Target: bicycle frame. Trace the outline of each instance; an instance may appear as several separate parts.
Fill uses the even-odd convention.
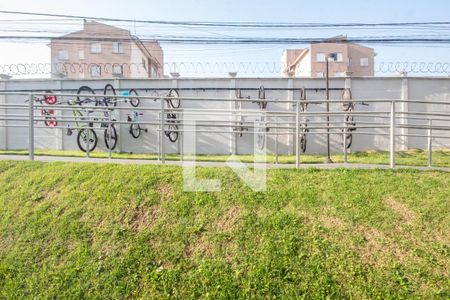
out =
[[[140,111],[133,111],[132,117],[131,118],[128,114],[127,121],[131,123],[130,125],[129,132],[132,136],[132,137],[136,139],[140,137],[141,131],[148,132],[148,129],[146,128],[141,128],[139,122],[139,116],[143,114],[138,112]]]

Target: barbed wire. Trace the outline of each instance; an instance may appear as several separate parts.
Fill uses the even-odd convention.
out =
[[[6,64],[0,65],[0,74],[5,75],[11,76],[32,75],[46,75],[51,74],[51,64],[45,63],[32,63],[30,64]]]
[[[385,62],[381,62],[376,65],[375,73],[401,73],[403,72],[415,74],[435,74],[450,75],[450,63],[444,62]]]
[[[101,67],[101,72],[102,76],[109,75],[116,75],[117,71],[116,67],[120,67],[121,74],[148,74],[148,69],[146,65],[142,63],[119,63],[28,63],[6,64],[0,65],[0,75],[15,76],[37,76],[70,77],[70,74],[74,75],[79,74],[90,74],[95,67]],[[235,72],[240,75],[245,74],[264,74],[274,76],[281,76],[285,66],[280,62],[166,62],[164,65],[165,74],[178,73],[182,76],[191,75],[227,75],[230,73]],[[411,75],[428,75],[426,74],[450,76],[450,62],[393,62],[380,62],[376,64],[374,70],[376,74],[390,74],[397,75],[403,73],[407,73]],[[334,71],[331,66],[330,71]]]
[[[53,63],[55,64],[47,63],[27,63],[23,64],[19,63],[20,64],[6,64],[0,65],[0,74],[12,76],[37,75],[43,75],[66,76],[70,74],[78,74],[89,73],[96,67],[101,67],[101,74],[114,74],[114,67],[120,67],[123,72],[129,71],[129,73],[134,72],[140,74],[147,73],[147,69],[145,65],[141,63]]]
[[[279,62],[174,62],[165,64],[165,70],[169,71],[169,73],[177,73],[184,74],[182,73],[195,74],[224,74],[232,72],[247,74],[279,74],[283,65]]]

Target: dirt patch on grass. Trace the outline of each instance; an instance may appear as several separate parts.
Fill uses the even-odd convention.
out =
[[[231,206],[214,224],[214,228],[215,228],[219,231],[227,233],[229,233],[233,231],[240,219],[242,214],[242,209],[238,206]]]
[[[401,261],[407,260],[411,258],[411,253],[400,248],[393,239],[388,237],[382,232],[374,228],[363,226],[358,226],[356,230],[364,239],[365,241],[364,245],[359,249],[360,254],[363,261],[369,264],[379,266],[384,266],[388,264],[390,259],[395,259]]]
[[[174,191],[173,190],[169,185],[165,184],[158,184],[156,189],[157,191],[161,196],[161,200],[165,201],[170,200],[172,199],[174,195]]]
[[[391,198],[388,198],[383,201],[385,205],[394,211],[399,217],[401,222],[409,225],[413,224],[417,217],[416,217],[415,213],[403,204]]]
[[[153,206],[151,207],[141,207],[137,209],[133,217],[131,222],[131,226],[132,230],[136,233],[148,228],[151,228],[161,216],[162,215],[162,211],[160,207],[158,206]]]
[[[225,258],[228,263],[232,263],[237,259],[238,259],[240,254],[239,251],[239,247],[237,243],[234,239],[230,238],[232,239],[227,240],[222,244],[221,248],[224,254]]]
[[[197,236],[187,245],[184,252],[184,256],[187,258],[191,258],[199,255],[201,256],[208,257],[212,257],[213,255],[213,248],[210,241],[204,236]]]
[[[58,189],[52,189],[50,190],[46,190],[41,192],[42,197],[46,200],[52,200],[54,198],[58,197],[61,193],[62,192]]]
[[[323,212],[323,214],[319,214],[318,218],[319,224],[329,229],[343,229],[349,226],[348,225],[344,220],[343,220],[336,216],[335,215],[337,211],[336,208],[328,205],[326,205],[321,208],[321,212]]]
[[[346,222],[339,218],[334,216],[327,215],[323,215],[319,217],[320,224],[329,229],[342,229],[346,227],[347,226]]]

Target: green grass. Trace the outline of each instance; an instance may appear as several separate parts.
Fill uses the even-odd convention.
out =
[[[379,164],[389,164],[389,152],[385,151],[370,151],[368,152],[357,152],[348,154],[348,163]],[[413,166],[428,166],[428,152],[418,149],[413,150],[401,151],[396,152],[396,162],[398,165]],[[450,150],[443,149],[433,151],[433,166],[438,167],[450,167]],[[41,150],[36,150],[36,155],[58,156],[79,157],[84,157],[87,155],[80,151]],[[157,154],[141,154],[119,153],[112,153],[112,158],[157,160]],[[224,162],[230,157],[226,155],[198,155],[196,161]],[[324,163],[324,155],[301,155],[301,163]],[[295,163],[295,155],[279,155],[279,163],[284,164],[291,164]],[[0,154],[28,155],[28,150],[0,150]],[[254,162],[254,155],[238,155],[239,159],[244,162]],[[101,152],[92,152],[90,157],[99,158],[107,158],[109,153]],[[332,155],[332,161],[339,163],[343,163],[344,159],[342,154]],[[179,155],[175,154],[166,154],[166,160],[179,160]],[[276,159],[274,155],[267,155],[266,161],[270,163],[275,163]],[[188,160],[192,158],[188,157],[184,158]]]
[[[222,191],[189,193],[182,190],[182,169],[176,166],[55,163],[0,161],[0,298],[10,299],[33,298],[45,299],[118,298],[235,299],[239,298],[322,299],[375,299],[398,298],[449,299],[450,223],[449,205],[450,191],[450,176],[447,172],[403,170],[295,170],[287,169],[268,170],[268,192],[252,192],[227,168],[198,168],[197,177],[222,179]]]

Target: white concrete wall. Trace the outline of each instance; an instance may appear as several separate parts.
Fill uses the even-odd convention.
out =
[[[210,78],[198,79],[178,78],[180,79],[130,80],[93,80],[89,81],[73,80],[18,80],[0,81],[0,91],[19,91],[48,90],[75,93],[80,86],[87,85],[102,94],[104,85],[111,82],[119,92],[130,88],[147,89],[139,91],[140,95],[166,95],[167,91],[153,90],[160,88],[179,88],[180,96],[193,97],[234,98],[234,91],[226,90],[183,90],[191,88],[233,88],[242,89],[242,97],[258,98],[258,90],[249,91],[244,88],[259,88],[262,84],[266,89],[266,98],[282,100],[300,98],[300,91],[270,90],[270,88],[297,88],[322,89],[325,85],[324,79],[300,78]],[[437,100],[450,102],[450,78],[353,78],[346,83],[352,89],[353,99],[390,99]],[[206,154],[253,153],[253,136],[245,133],[241,138],[233,139],[234,134],[222,133],[197,133],[197,152]],[[156,153],[158,149],[158,135],[155,126],[147,125],[148,133],[143,132],[139,139],[133,139],[128,132],[129,125],[121,125],[119,131],[119,142],[117,151],[139,153]],[[77,150],[76,132],[71,136],[66,136],[64,129],[41,128],[35,130],[35,145],[37,149],[54,149]],[[0,127],[0,149],[26,149],[28,145],[28,128]],[[389,137],[380,135],[362,135],[354,134],[351,151],[388,150]],[[182,108],[213,108],[226,112],[235,104],[228,102],[203,102],[186,100],[182,104]],[[450,112],[450,106],[422,105],[410,103],[397,105],[397,111],[443,111]],[[308,137],[307,154],[325,153],[326,135],[312,135]],[[410,138],[397,137],[397,149],[426,148],[426,138],[408,137]],[[278,136],[279,153],[294,153],[295,141],[294,136]],[[373,111],[378,110],[389,111],[389,104],[356,105],[355,111]],[[295,104],[281,103],[269,103],[267,110],[288,111],[296,112]],[[0,103],[15,104],[24,104],[27,96],[0,96]],[[306,96],[307,100],[323,100],[326,96],[324,90],[308,90]],[[342,152],[342,136],[332,135],[331,143],[333,152]],[[0,114],[27,114],[27,109],[7,108],[0,108]],[[172,143],[165,137],[166,152],[176,154],[179,150],[179,143]],[[129,104],[121,103],[120,106],[131,108],[117,112],[117,119],[126,120],[126,115],[132,113],[133,109]],[[332,78],[330,82],[330,88],[344,88],[345,78]],[[142,121],[156,122],[158,113],[145,111]],[[276,140],[275,136],[268,136],[267,149],[269,153],[274,153]],[[450,146],[450,139],[435,139],[434,146],[441,148]],[[103,131],[97,130],[99,142],[97,150],[105,151]],[[396,133],[425,134],[426,130],[398,129]],[[140,107],[160,107],[159,103],[152,100],[143,100]],[[308,111],[325,111],[325,105],[309,105]],[[341,91],[330,91],[330,99],[342,99]],[[363,131],[375,133],[389,130],[371,128],[362,130],[358,129],[356,133]],[[243,103],[242,109],[257,109],[256,103]],[[203,114],[202,119],[218,119],[212,114]],[[340,104],[332,104],[330,110],[341,111]],[[7,125],[28,124],[20,121],[8,121]],[[330,119],[334,121],[343,121],[343,115]],[[318,121],[324,118],[309,117],[309,122]],[[372,121],[388,122],[388,119],[373,118]],[[409,121],[409,124],[424,124],[424,121]],[[279,119],[294,122],[293,118],[285,117]],[[450,136],[450,132],[439,132],[440,135]],[[449,126],[449,122],[436,122],[438,124]],[[361,117],[355,117],[356,123],[361,122]],[[71,116],[71,112],[64,112],[64,115]],[[7,123],[0,120],[0,125]]]

